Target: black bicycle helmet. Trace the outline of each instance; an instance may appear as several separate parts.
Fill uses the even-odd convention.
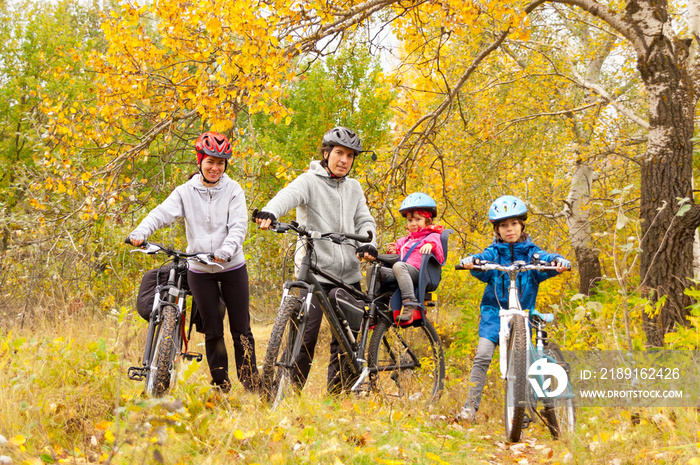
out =
[[[359,137],[355,132],[348,128],[340,126],[338,126],[326,132],[323,137],[322,142],[323,147],[340,145],[351,149],[358,153],[364,151]]]

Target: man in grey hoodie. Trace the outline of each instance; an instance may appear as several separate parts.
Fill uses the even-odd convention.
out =
[[[256,221],[262,229],[268,229],[272,222],[292,209],[297,208],[297,221],[312,230],[323,232],[339,232],[364,235],[368,230],[376,238],[376,224],[368,209],[363,191],[358,181],[347,177],[358,154],[363,151],[361,141],[354,131],[344,127],[337,127],[327,131],[322,140],[321,161],[312,161],[308,171],[301,175],[280,191],[256,216]],[[376,243],[362,245],[356,251],[320,240],[315,246],[317,267],[360,289],[361,276],[359,256],[377,256]],[[300,388],[304,386],[309,373],[322,320],[323,314],[318,302],[314,296],[304,337],[304,346],[296,363],[295,381]],[[331,343],[331,358],[328,370],[328,393],[337,393],[344,387],[340,369],[341,347],[334,337]],[[327,294],[334,286],[319,275],[319,281]]]

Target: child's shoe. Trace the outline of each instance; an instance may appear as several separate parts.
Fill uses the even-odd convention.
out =
[[[413,317],[414,310],[415,310],[421,306],[416,302],[405,302],[401,312],[397,318],[397,322],[406,322],[410,321]]]
[[[475,423],[476,419],[476,410],[472,407],[463,407],[459,414],[457,416],[457,420],[464,421],[468,423]]]

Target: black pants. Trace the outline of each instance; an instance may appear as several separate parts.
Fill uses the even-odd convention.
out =
[[[220,312],[219,295],[223,298],[228,314],[231,334],[233,340],[235,361],[238,378],[246,389],[255,390],[258,385],[258,375],[255,352],[255,344],[250,325],[249,302],[249,285],[246,265],[238,269],[217,273],[195,273],[188,270],[188,284],[202,317],[207,361],[210,369],[213,384],[221,386],[230,385],[228,370],[228,357],[225,345],[223,320],[225,315]]]
[[[314,296],[311,301],[308,321],[303,337],[303,343],[300,355],[297,359],[294,377],[295,382],[300,389],[305,385],[312,363],[320,329],[323,317],[323,311],[319,304],[318,299]],[[341,363],[345,363],[343,348],[333,335],[330,344],[330,359],[328,367],[327,382],[327,388],[329,393],[337,393],[350,387],[346,385],[341,368]],[[326,295],[336,286],[327,283],[320,283]],[[351,285],[360,290],[359,282]]]

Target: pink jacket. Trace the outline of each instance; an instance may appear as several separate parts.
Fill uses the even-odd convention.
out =
[[[441,263],[444,261],[444,253],[440,239],[440,234],[444,228],[439,225],[431,225],[416,232],[400,238],[395,242],[395,246],[401,258],[409,264],[419,269],[421,264],[422,256],[420,252],[420,248],[427,243],[433,244],[432,252]],[[419,241],[420,243],[407,259],[403,256]]]

